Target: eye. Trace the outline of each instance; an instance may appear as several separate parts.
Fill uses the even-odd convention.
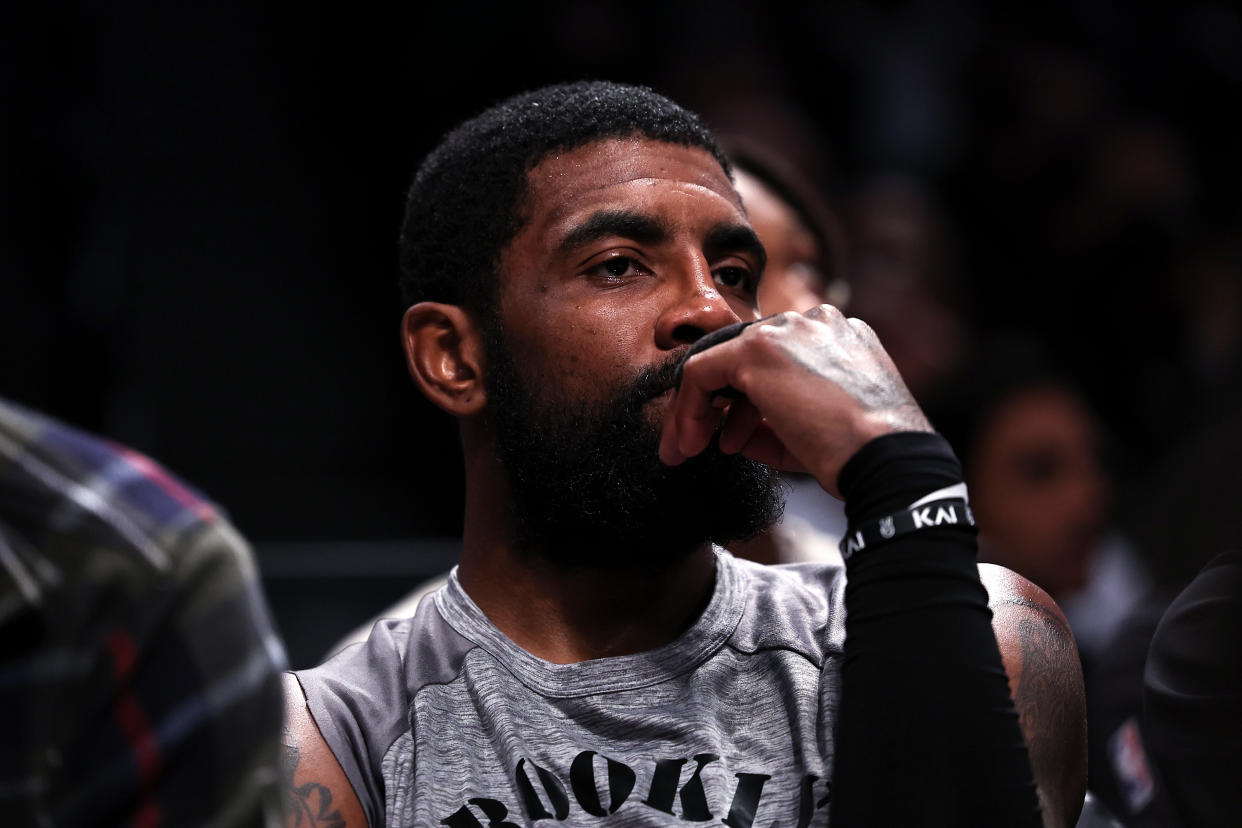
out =
[[[749,268],[738,266],[725,266],[717,269],[714,273],[717,282],[726,287],[743,289],[749,291],[754,291],[754,280],[752,272]]]
[[[617,277],[621,277],[627,274],[631,270],[633,263],[630,259],[623,257],[616,257],[604,263],[601,267],[612,276]]]
[[[619,282],[646,273],[646,269],[633,258],[621,255],[611,257],[591,267],[585,271],[586,275],[592,276],[606,282]]]
[[[1047,486],[1065,474],[1066,466],[1065,458],[1054,449],[1045,447],[1033,449],[1021,453],[1014,459],[1014,467],[1021,480],[1032,486]]]

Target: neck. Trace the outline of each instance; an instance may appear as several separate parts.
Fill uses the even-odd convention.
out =
[[[709,543],[688,552],[670,549],[664,563],[652,564],[652,550],[641,550],[641,564],[600,567],[573,565],[518,545],[502,492],[472,487],[468,471],[465,530],[458,575],[463,588],[494,625],[514,643],[541,659],[562,664],[647,651],[667,644],[691,626],[705,608],[712,593],[715,576],[715,556]]]
[[[464,551],[458,575],[466,592],[498,629],[519,646],[543,660],[563,664],[649,651],[669,643],[693,624],[711,597],[715,574],[715,556],[707,545],[670,569],[571,569],[525,560],[518,563],[506,556],[475,556]]]

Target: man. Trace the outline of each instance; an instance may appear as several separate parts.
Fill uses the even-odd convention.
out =
[[[732,166],[734,186],[746,207],[748,220],[764,247],[766,263],[756,298],[761,313],[770,314],[786,310],[804,310],[826,302],[839,306],[849,293],[841,274],[841,243],[835,217],[792,171],[787,171],[770,150],[751,140],[736,136],[721,142]],[[783,517],[775,526],[748,541],[730,544],[729,551],[738,556],[764,563],[827,559],[840,561],[837,545],[845,530],[844,508],[810,477],[796,476],[784,479],[786,493]],[[325,652],[328,658],[353,643],[365,642],[376,620],[411,616],[422,598],[443,586],[447,579],[447,571],[418,584],[412,591],[348,632]]]
[[[956,462],[927,423],[868,327],[826,306],[757,321],[755,293],[765,256],[729,179],[729,165],[696,117],[649,90],[595,83],[550,87],[510,99],[457,128],[423,163],[411,189],[402,241],[407,309],[402,331],[410,370],[420,390],[457,420],[468,474],[462,560],[445,588],[423,602],[412,619],[379,623],[367,642],[286,681],[291,788],[301,807],[288,824],[501,826],[545,820],[626,825],[719,820],[730,826],[824,823],[829,810],[846,825],[865,812],[878,821],[1032,824],[1039,819],[1028,764],[974,563],[973,533]],[[713,545],[760,531],[779,514],[775,468],[812,473],[831,494],[844,494],[851,525],[849,590],[837,565],[766,567],[736,560]],[[843,591],[852,627],[843,644]]]
[[[280,674],[287,664],[260,589],[249,547],[217,509],[148,458],[0,398],[0,712],[4,735],[0,756],[0,822],[17,826],[272,826],[280,817],[278,778]]]

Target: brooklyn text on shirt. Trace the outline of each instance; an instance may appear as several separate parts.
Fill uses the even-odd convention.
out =
[[[622,809],[649,808],[687,821],[704,822],[721,815],[721,823],[732,828],[750,828],[754,822],[766,784],[772,777],[770,773],[740,772],[732,774],[736,781],[727,809],[719,807],[724,801],[712,804],[703,780],[703,769],[722,758],[713,753],[701,753],[688,758],[660,758],[655,761],[646,795],[641,801],[634,792],[639,777],[632,766],[586,749],[575,757],[567,771],[546,769],[524,758],[519,760],[513,774],[523,813],[530,822],[543,820],[566,821],[576,808],[594,817],[609,817]],[[511,805],[489,797],[469,797],[461,808],[439,822],[452,828],[516,828],[515,824],[505,820],[511,816],[520,819]],[[790,826],[808,827],[815,812],[830,803],[830,782],[809,773],[802,778],[797,816],[790,814]],[[766,826],[782,825],[765,817]],[[607,796],[601,794],[601,783],[606,783]],[[690,775],[683,783],[682,779],[687,769]]]

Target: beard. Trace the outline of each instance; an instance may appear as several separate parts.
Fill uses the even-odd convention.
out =
[[[785,502],[778,471],[739,455],[721,453],[716,436],[702,453],[674,467],[659,460],[660,428],[645,417],[646,404],[673,386],[678,357],[639,373],[614,397],[594,404],[578,399],[561,399],[521,377],[499,325],[493,324],[486,343],[488,420],[510,488],[518,548],[561,566],[595,568],[672,565],[708,542],[722,544],[755,536],[779,519]]]

